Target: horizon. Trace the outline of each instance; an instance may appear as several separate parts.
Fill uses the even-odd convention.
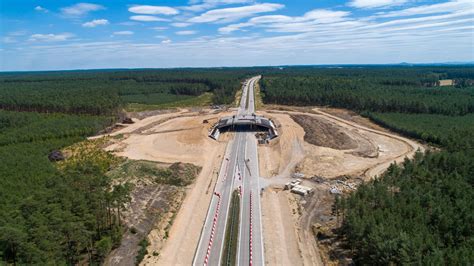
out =
[[[134,1],[122,0],[111,2],[102,0],[88,1],[19,0],[4,6],[0,9],[1,21],[0,72],[54,71],[111,69],[149,69],[242,67],[322,65],[396,65],[406,61],[412,64],[448,64],[452,61],[461,64],[474,62],[474,3],[467,0],[432,1],[398,0],[369,1],[365,0],[307,1],[270,0],[266,1],[242,0],[170,0],[160,1],[159,5],[154,1]]]
[[[196,67],[161,67],[139,68],[100,68],[78,69],[55,69],[33,70],[12,70],[0,71],[0,73],[29,73],[52,72],[72,72],[103,71],[138,70],[177,70],[184,69],[182,70],[205,69],[222,69],[245,68],[296,68],[301,67],[332,68],[337,67],[341,68],[360,67],[419,67],[427,66],[436,67],[468,67],[474,65],[474,61],[467,61],[465,62],[444,62],[422,63],[411,63],[407,62],[393,63],[388,64],[384,63],[376,64],[317,64],[295,65],[265,65],[243,66],[224,66],[202,67],[198,66]]]

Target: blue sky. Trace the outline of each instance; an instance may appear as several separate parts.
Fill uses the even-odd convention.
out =
[[[27,70],[89,69],[94,68],[195,67],[312,64],[372,64],[409,62],[418,63],[474,61],[474,2],[470,0],[433,1],[413,0],[265,0],[261,1],[245,0],[108,0],[86,1],[54,0],[0,0],[0,71]]]

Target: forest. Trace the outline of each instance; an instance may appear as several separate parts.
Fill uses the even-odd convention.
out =
[[[359,187],[353,194],[337,203],[344,221],[340,232],[353,252],[355,263],[363,265],[414,264],[431,265],[471,265],[474,261],[474,156],[474,135],[471,130],[470,134],[458,137],[462,144],[455,142],[445,147],[450,151],[420,153],[412,160],[406,160],[401,166],[393,165],[380,178]],[[460,145],[463,149],[457,150]]]
[[[86,155],[75,163],[67,164],[62,168],[49,161],[48,154],[53,150],[62,148],[83,140],[85,136],[93,134],[110,123],[110,118],[93,116],[62,114],[43,114],[24,112],[0,111],[0,197],[0,255],[5,263],[37,265],[56,264],[76,264],[82,261],[101,261],[111,247],[120,243],[122,233],[120,223],[116,214],[127,200],[129,187],[125,185],[112,185],[112,180],[104,174],[114,162],[113,158],[105,159],[96,156]]]
[[[358,265],[472,265],[474,260],[474,67],[363,67],[328,69],[324,68],[292,68],[286,71],[265,73],[262,83],[263,101],[268,104],[303,105],[321,105],[351,109],[379,124],[403,135],[423,141],[435,149],[424,154],[418,153],[413,160],[407,160],[401,165],[393,165],[380,177],[359,187],[354,193],[336,200],[337,215],[343,219],[342,226],[336,231],[352,253],[353,261]],[[439,79],[454,79],[456,86],[436,87]]]
[[[299,73],[295,68],[291,71],[280,73],[272,73],[264,74],[261,83],[264,103],[291,105],[326,105],[360,111],[415,113],[422,113],[452,115],[462,115],[474,112],[474,95],[473,86],[464,86],[473,82],[474,75],[465,69],[456,70],[449,68],[445,69],[437,68],[423,70],[416,68],[411,71],[406,68],[370,68],[330,69],[320,68],[310,69],[302,68]],[[460,85],[454,89],[447,87],[435,87],[436,82],[445,77],[454,78]],[[453,76],[459,72],[460,77]]]
[[[130,103],[156,104],[174,102],[201,95],[207,92],[212,94],[212,104],[230,104],[234,99],[234,95],[240,87],[240,83],[255,70],[249,69],[185,69],[167,70],[128,70],[49,72],[15,73],[0,73],[0,109],[16,111],[43,112],[59,112],[73,114],[109,115],[117,112]]]
[[[172,107],[181,104],[190,105],[209,96],[211,104],[231,104],[243,79],[256,74],[263,74],[261,95],[265,104],[316,105],[342,107],[353,110],[394,131],[426,142],[434,146],[436,150],[407,161],[401,166],[393,166],[381,177],[360,187],[356,192],[337,202],[344,222],[340,232],[353,252],[354,261],[359,264],[471,264],[474,260],[473,250],[474,198],[474,132],[474,71],[472,67],[381,67],[353,66],[343,68],[313,67],[129,70],[75,71],[8,73],[0,73],[0,213],[0,256],[2,262],[27,265],[100,263],[111,249],[120,243],[123,229],[120,222],[120,212],[129,198],[130,187],[126,184],[117,185],[105,172],[117,164],[119,159],[107,153],[82,154],[70,163],[52,162],[47,158],[51,152],[83,143],[86,137],[95,134],[116,121],[120,112],[132,104]],[[455,79],[455,87],[437,87],[435,83],[441,79]]]

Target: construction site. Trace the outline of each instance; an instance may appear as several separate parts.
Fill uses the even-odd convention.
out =
[[[165,239],[152,229],[148,236],[148,254],[159,254],[146,256],[140,265],[189,265],[193,262],[214,193],[223,163],[227,158],[228,143],[241,131],[250,132],[258,142],[258,179],[260,186],[261,216],[264,256],[264,265],[321,265],[330,263],[329,250],[333,247],[317,237],[328,233],[338,222],[332,211],[335,196],[355,190],[359,184],[381,174],[392,162],[401,162],[407,157],[412,157],[417,150],[425,150],[421,144],[388,131],[353,113],[342,109],[285,107],[281,106],[265,106],[248,114],[239,114],[237,108],[224,109],[220,108],[181,109],[173,111],[136,114],[132,124],[128,124],[106,135],[114,137],[105,149],[117,155],[133,160],[140,160],[170,164],[178,162],[198,166],[201,170],[193,183],[186,187],[180,204]]]

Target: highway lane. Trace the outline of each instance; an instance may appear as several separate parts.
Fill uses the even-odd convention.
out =
[[[263,265],[263,243],[261,235],[260,203],[258,177],[257,143],[253,133],[237,130],[234,139],[229,142],[217,181],[206,219],[192,265],[220,265],[223,259],[222,255],[224,248],[225,233],[232,190],[242,188],[240,229],[237,255],[238,265],[249,265],[252,261],[253,265]],[[238,116],[254,113],[254,93],[253,88],[260,77],[254,77],[244,84],[237,115]],[[250,239],[252,239],[252,257],[250,257]],[[252,220],[252,237],[249,233]],[[252,216],[249,214],[252,207]],[[247,96],[249,98],[247,107]]]
[[[247,112],[248,114],[252,114],[255,113],[255,102],[254,91],[255,85],[261,77],[262,76],[260,76],[252,78],[249,82],[249,88],[251,88],[248,92],[249,99],[249,103],[247,107]]]
[[[260,193],[259,174],[257,148],[257,141],[253,132],[245,132],[245,138],[244,145],[246,146],[245,153],[238,157],[245,157],[242,161],[244,165],[244,171],[242,183],[241,214],[239,234],[239,245],[237,255],[238,265],[264,265],[264,256],[261,217],[260,200]],[[255,112],[254,95],[255,84],[260,77],[255,77],[250,80],[248,94],[248,104],[246,114],[252,114]]]
[[[237,149],[241,146],[242,138],[241,136],[236,136],[229,144],[226,153],[226,155],[222,163],[218,179],[214,190],[214,194],[211,201],[204,227],[201,234],[201,238],[198,246],[194,260],[194,265],[219,265],[223,248],[228,211],[233,187],[234,173],[236,169]]]

